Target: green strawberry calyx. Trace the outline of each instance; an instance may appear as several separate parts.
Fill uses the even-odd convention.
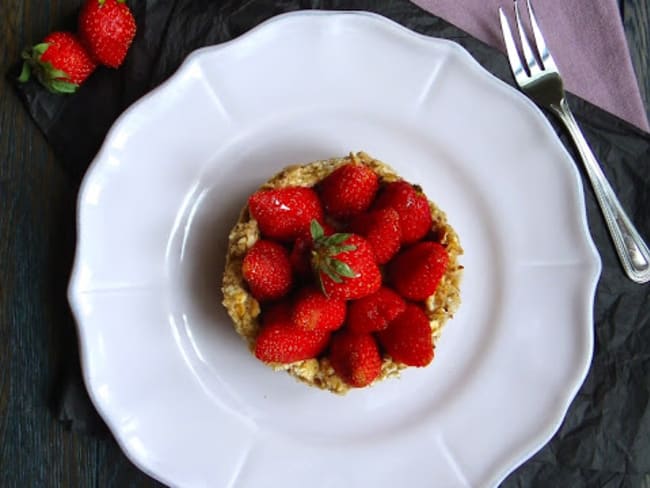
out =
[[[346,233],[336,233],[326,237],[323,227],[316,220],[312,220],[310,226],[310,230],[313,243],[311,262],[313,268],[318,278],[320,287],[322,292],[327,295],[322,277],[325,273],[334,283],[342,283],[345,278],[356,278],[359,276],[348,264],[341,260],[335,257],[342,253],[355,250],[357,246],[344,243],[350,238],[352,234]]]
[[[47,50],[50,44],[46,43],[40,43],[23,51],[21,56],[24,61],[21,72],[18,78],[19,82],[27,82],[33,73],[42,85],[46,87],[50,92],[60,94],[70,94],[76,92],[79,85],[70,81],[69,75],[64,71],[55,68],[49,61],[44,62],[40,59]]]

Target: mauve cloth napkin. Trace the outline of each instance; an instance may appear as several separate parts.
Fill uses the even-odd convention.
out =
[[[622,23],[617,0],[533,0],[532,4],[548,45],[561,72],[567,90],[648,132],[650,128],[634,71]],[[503,6],[510,19],[514,21],[513,2],[509,0],[413,0],[417,5],[446,20],[479,39],[505,52],[505,47],[502,40],[497,12],[499,6]],[[526,0],[520,0],[520,6],[525,8]]]

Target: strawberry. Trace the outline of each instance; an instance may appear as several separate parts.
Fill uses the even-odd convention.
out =
[[[323,221],[323,212],[320,201],[316,193],[312,188],[302,187],[283,187],[285,188],[259,190],[250,197],[248,202],[251,215],[258,223],[261,233],[267,237],[283,241],[292,241],[302,234],[309,232],[310,222],[314,219]]]
[[[402,244],[410,244],[416,242],[424,237],[428,233],[432,226],[432,220],[430,208],[427,199],[421,192],[419,187],[415,187],[406,181],[401,180],[387,184],[376,200],[374,207],[376,209],[394,208],[398,213],[400,218],[401,240]]]
[[[287,250],[279,244],[271,241],[259,240],[249,250],[244,258],[242,265],[242,271],[243,277],[250,289],[252,295],[259,301],[267,301],[277,299],[287,294],[292,285],[292,273]]]
[[[77,37],[70,32],[54,32],[46,37],[43,42],[34,46],[30,49],[25,50],[22,54],[24,62],[19,81],[26,82],[33,72],[38,80],[50,91],[54,93],[74,93],[85,80],[95,69],[96,65]]]
[[[346,309],[346,301],[328,298],[319,289],[312,287],[308,287],[300,290],[295,298],[291,318],[293,325],[298,328],[304,330],[313,330],[332,331],[341,327],[345,321]]]
[[[373,170],[364,164],[356,163],[349,163],[338,168],[321,181],[319,186],[321,198],[326,212],[336,219],[344,219],[360,213],[369,208],[379,187],[379,179]]]
[[[434,348],[429,321],[425,313],[418,305],[410,303],[406,307],[405,311],[390,323],[388,328],[378,333],[378,338],[381,344],[394,361],[408,365],[420,367],[428,365],[432,361],[434,354]]]
[[[117,68],[123,63],[136,32],[136,23],[131,11],[124,0],[86,0],[80,12],[78,22],[79,34],[92,56],[100,63],[110,67]]]
[[[349,302],[347,324],[350,331],[357,333],[369,333],[385,329],[389,323],[404,311],[406,307],[404,300],[394,292],[388,288],[382,287],[374,294]]]
[[[373,293],[380,288],[382,280],[380,271],[375,261],[374,253],[367,241],[358,235],[352,234],[337,233],[330,236],[325,236],[322,228],[315,219],[312,223],[312,235],[314,242],[314,249],[312,255],[312,265],[317,275],[322,290],[328,298],[345,300],[359,298]]]
[[[384,209],[362,214],[358,216],[351,222],[350,227],[351,231],[362,236],[368,241],[374,252],[378,264],[383,264],[389,261],[399,250],[401,241],[400,218],[398,212],[394,209],[390,207]]]
[[[301,278],[305,278],[311,275],[312,271],[311,266],[311,254],[313,247],[313,239],[310,232],[304,232],[299,236],[297,237],[291,250],[290,257],[290,261],[293,269],[297,276]],[[321,223],[325,236],[329,236],[335,232],[333,227],[326,223]]]
[[[375,339],[369,334],[356,334],[349,331],[343,331],[333,336],[330,344],[329,355],[330,362],[335,372],[349,385],[355,387],[364,387],[372,383],[380,375],[382,362]]]
[[[329,332],[317,331],[306,331],[295,328],[291,322],[290,305],[286,302],[280,302],[270,307],[268,311],[263,313],[263,325],[257,337],[254,351],[257,358],[265,362],[289,364],[293,362],[317,357],[327,346],[330,336]]]
[[[434,294],[446,270],[448,263],[448,255],[446,250],[440,243],[427,241],[416,244],[397,255],[394,260],[389,263],[388,276],[395,290],[402,296],[408,299],[417,301],[426,299]]]

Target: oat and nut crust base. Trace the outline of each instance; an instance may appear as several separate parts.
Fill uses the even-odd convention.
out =
[[[247,252],[260,237],[257,222],[250,216],[247,205],[242,211],[236,224],[230,232],[223,282],[223,303],[233,321],[237,333],[246,340],[250,350],[254,350],[255,341],[260,327],[260,305],[247,290],[241,271],[243,258]],[[426,300],[425,307],[431,326],[434,345],[440,336],[443,327],[460,305],[460,292],[459,288],[463,267],[459,263],[459,257],[463,252],[457,234],[447,221],[446,215],[433,202],[429,201],[433,221],[432,230],[438,241],[446,247],[449,255],[448,268],[435,294]],[[362,152],[342,158],[335,158],[301,165],[289,166],[263,184],[260,188],[277,188],[289,186],[313,186],[340,166],[353,161],[360,162],[372,168],[384,183],[400,180],[399,176],[390,166]],[[327,358],[302,360],[289,364],[269,364],[276,370],[285,370],[291,375],[307,384],[339,394],[345,394],[350,388],[334,371]],[[397,377],[406,366],[395,362],[388,356],[384,355],[380,374],[373,384],[389,377]]]

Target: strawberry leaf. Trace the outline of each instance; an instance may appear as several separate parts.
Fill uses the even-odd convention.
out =
[[[34,58],[38,58],[47,51],[48,47],[49,47],[49,43],[41,43],[32,47],[32,57]]]
[[[328,276],[330,279],[336,283],[341,283],[342,281],[341,277],[337,274],[332,264],[331,260],[326,260],[321,268],[321,272]]]
[[[357,277],[356,273],[352,270],[348,264],[342,261],[337,260],[333,259],[332,261],[333,267],[336,273],[340,276],[350,278],[355,278]]]
[[[335,259],[335,256],[348,252],[356,250],[358,246],[344,243],[353,235],[349,233],[336,233],[325,237],[323,228],[316,220],[312,220],[310,227],[311,234],[314,241],[314,247],[312,251],[312,266],[317,276],[322,292],[327,296],[323,280],[323,276],[327,276],[331,281],[337,284],[343,283],[345,278],[357,278],[358,276],[354,270],[346,263],[340,259]]]
[[[62,70],[53,68],[51,64],[52,63],[47,63],[47,68],[46,66],[47,74],[51,79],[69,80],[68,79],[70,78],[68,73]]]
[[[342,278],[340,278],[333,270],[329,270],[326,273],[331,280],[336,283],[339,284],[343,282]]]
[[[51,92],[56,93],[63,93],[67,94],[76,92],[78,85],[74,83],[68,81],[58,80],[51,80],[46,86]]]
[[[329,247],[328,254],[330,256],[335,256],[342,253],[354,250],[356,249],[356,246],[352,245],[346,245],[342,246],[334,246],[330,248]]]
[[[337,233],[328,237],[323,240],[323,244],[328,246],[332,246],[341,244],[351,237],[351,234],[347,233]]]
[[[323,238],[324,236],[324,230],[317,220],[313,219],[310,224],[310,230],[313,241],[315,242]]]
[[[24,62],[22,68],[21,72],[18,78],[18,81],[22,83],[27,82],[30,78],[31,74],[31,70],[30,66],[28,62]]]

